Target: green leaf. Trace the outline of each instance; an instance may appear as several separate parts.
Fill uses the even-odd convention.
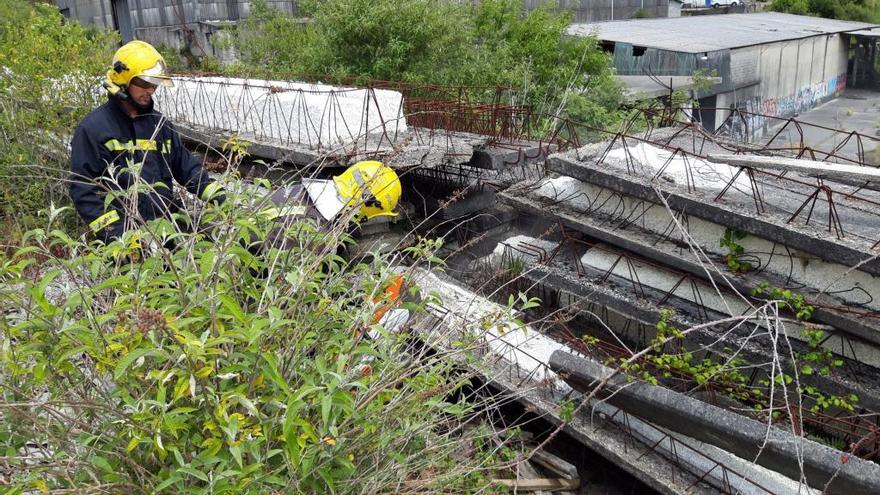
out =
[[[239,468],[243,468],[242,453],[242,448],[239,444],[234,446],[230,446],[229,449],[230,454],[232,455],[239,467]]]
[[[288,385],[281,375],[277,365],[277,361],[273,353],[269,352],[261,354],[261,356],[265,363],[262,370],[265,375],[277,386],[287,394],[289,395],[291,391]]]
[[[321,411],[322,423],[325,428],[329,427],[331,409],[332,411],[333,399],[332,394],[329,393],[323,397],[321,403]]]
[[[146,358],[152,356],[161,354],[159,350],[153,349],[140,348],[123,356],[114,368],[114,378],[119,379],[135,361],[142,357]]]
[[[177,472],[186,474],[194,477],[202,481],[206,482],[210,479],[206,474],[200,471],[190,467],[186,466],[182,466],[177,468]]]
[[[108,472],[116,472],[116,469],[113,468],[105,457],[99,456],[95,456],[91,458],[91,463],[103,471]]]
[[[135,437],[130,440],[126,448],[126,452],[130,452],[137,448],[141,441],[141,439],[137,437]]]
[[[244,313],[239,305],[233,298],[226,294],[222,294],[218,296],[218,297],[224,308],[226,308],[238,322],[242,323],[246,323],[247,319]]]
[[[156,494],[176,483],[182,480],[182,477],[176,473],[155,487],[152,493]]]

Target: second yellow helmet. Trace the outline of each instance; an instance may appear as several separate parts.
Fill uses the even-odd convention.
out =
[[[402,193],[402,187],[398,177],[394,170],[377,161],[361,161],[351,166],[338,176],[333,177],[339,196],[350,207],[360,207],[360,213],[369,218],[380,216],[397,216],[394,212]]]

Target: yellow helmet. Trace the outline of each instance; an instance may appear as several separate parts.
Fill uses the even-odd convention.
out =
[[[111,68],[107,73],[106,80],[104,86],[111,94],[115,94],[127,87],[133,78],[138,78],[155,85],[174,86],[166,70],[166,64],[161,54],[151,44],[136,40],[128,43],[119,48],[114,55]]]
[[[397,216],[393,211],[397,205],[402,192],[402,186],[396,173],[390,168],[377,161],[361,161],[351,166],[339,176],[333,177],[339,196],[350,207],[360,207],[360,213],[369,218],[380,216]]]

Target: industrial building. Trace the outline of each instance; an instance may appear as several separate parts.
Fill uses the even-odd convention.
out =
[[[706,75],[718,75],[722,81],[698,94],[704,127],[713,131],[723,124],[734,108],[760,115],[746,115],[747,122],[730,123],[745,126],[752,137],[764,135],[770,123],[764,116],[789,117],[810,109],[837,95],[846,87],[872,87],[878,80],[874,68],[880,29],[878,25],[779,13],[756,13],[718,16],[685,17],[574,24],[569,29],[569,34],[583,36],[595,34],[605,50],[613,55],[613,64],[620,76],[690,76],[699,71]]]
[[[249,15],[252,2],[248,0],[55,0],[62,14],[83,24],[109,28],[119,31],[123,41],[138,39],[176,50],[188,50],[196,56],[215,55],[211,40],[212,36],[224,27],[236,23]],[[294,0],[265,0],[268,6],[284,13],[294,15],[298,14],[298,2]]]

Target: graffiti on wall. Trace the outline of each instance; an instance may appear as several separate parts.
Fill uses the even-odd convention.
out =
[[[769,126],[773,124],[773,119],[769,117],[787,118],[811,109],[828,99],[838,95],[846,86],[846,72],[826,81],[819,82],[802,88],[795,94],[783,97],[773,98],[764,98],[757,96],[738,104],[737,109],[743,111],[742,118],[733,118],[728,124],[730,133],[735,136],[743,138],[752,139],[763,136]]]

